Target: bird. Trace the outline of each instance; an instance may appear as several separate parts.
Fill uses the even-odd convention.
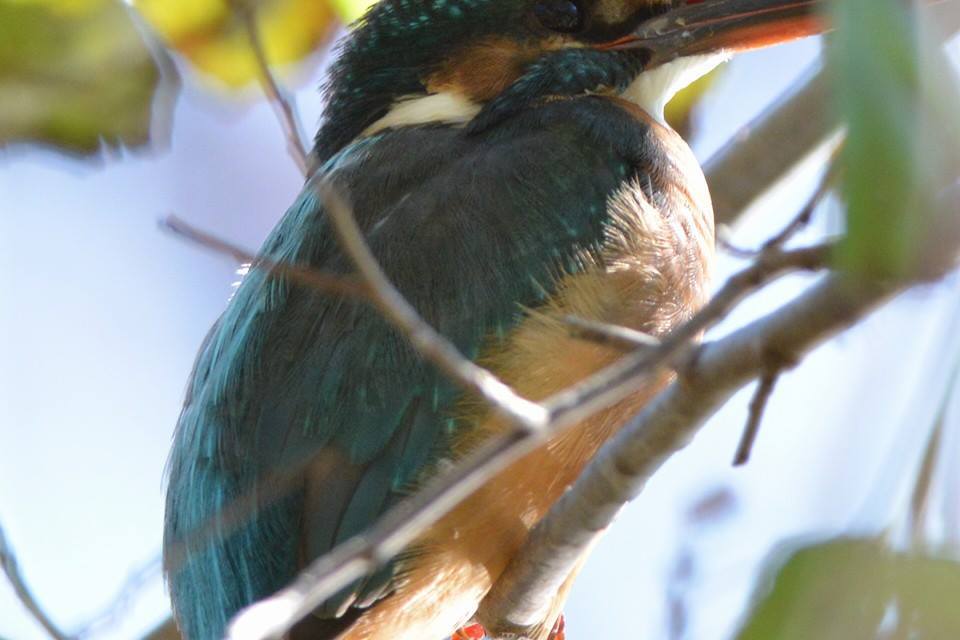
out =
[[[262,244],[258,262],[246,275],[200,348],[177,425],[168,464],[164,532],[164,570],[178,627],[186,640],[219,640],[236,612],[284,587],[310,562],[368,527],[418,486],[509,424],[419,356],[404,335],[361,299],[312,288],[281,265],[351,277],[352,264],[337,243],[319,186],[328,184],[343,196],[382,271],[423,318],[464,353],[528,399],[539,401],[614,363],[624,352],[572,334],[563,318],[574,316],[662,336],[694,315],[708,296],[715,243],[711,201],[703,173],[688,145],[664,122],[663,107],[674,93],[739,51],[822,32],[818,0],[380,0],[343,40],[325,86],[326,104],[303,191]],[[401,555],[332,596],[289,632],[293,640],[441,640],[474,623],[478,606],[525,539],[603,444],[671,378],[666,373],[654,375],[629,397],[572,427],[507,467],[425,531]],[[572,575],[530,638],[553,638]]]

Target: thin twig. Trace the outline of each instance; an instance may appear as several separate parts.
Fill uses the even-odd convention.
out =
[[[778,369],[766,371],[760,378],[749,406],[748,418],[734,457],[733,466],[739,466],[745,464],[748,460],[759,429],[766,406],[780,374]]]
[[[228,256],[243,264],[249,264],[251,268],[265,268],[277,274],[283,275],[302,284],[324,292],[353,297],[369,298],[370,294],[365,283],[352,276],[340,275],[275,261],[261,255],[256,255],[219,237],[200,230],[174,215],[170,215],[158,221],[159,228],[178,237],[222,255]]]
[[[453,381],[465,389],[483,398],[493,409],[509,419],[517,426],[527,431],[542,431],[547,427],[548,413],[543,407],[518,395],[489,371],[477,365],[461,354],[453,344],[424,321],[396,288],[390,283],[367,245],[351,211],[337,190],[328,182],[320,181],[317,188],[341,245],[369,287],[371,301],[384,317],[406,336],[420,355],[435,365]]]
[[[242,22],[246,34],[256,63],[261,86],[278,119],[287,142],[287,150],[303,175],[307,175],[310,169],[309,154],[305,144],[300,121],[293,106],[279,85],[271,69],[260,33],[255,7],[250,0],[231,0],[231,5]]]
[[[808,226],[815,211],[829,193],[836,179],[837,167],[837,158],[843,147],[842,141],[831,151],[831,155],[826,167],[815,189],[805,204],[795,216],[783,229],[765,242],[760,250],[768,250],[782,247],[800,231]]]
[[[733,256],[744,259],[754,259],[766,251],[780,249],[800,231],[809,225],[815,211],[829,193],[836,178],[836,159],[843,143],[833,149],[826,168],[817,185],[804,205],[783,229],[765,241],[759,249],[745,248],[737,245],[731,239],[731,228],[725,224],[717,225],[716,238],[717,245]]]
[[[653,336],[627,327],[582,318],[577,316],[567,315],[560,319],[572,328],[571,334],[575,337],[585,339],[600,344],[613,346],[625,350],[649,349],[659,345],[659,340]]]
[[[454,347],[425,323],[387,280],[369,250],[348,206],[328,186],[321,183],[317,188],[345,250],[372,291],[372,301],[390,321],[407,336],[418,352],[453,377],[459,384],[480,394],[492,409],[513,417],[515,426],[527,418],[535,422],[536,428],[513,429],[492,437],[456,465],[428,480],[421,490],[386,513],[373,527],[341,544],[303,570],[290,586],[240,612],[229,626],[230,639],[279,638],[298,621],[344,585],[374,569],[404,549],[416,536],[496,473],[555,434],[630,394],[644,377],[686,350],[706,328],[723,318],[745,295],[788,271],[823,268],[832,252],[832,245],[769,253],[732,279],[702,311],[650,349],[628,354],[586,381],[551,397],[539,406],[518,396],[498,379],[459,354]]]
[[[0,523],[0,564],[17,598],[32,616],[44,629],[50,637],[56,640],[71,640],[71,636],[69,636],[60,629],[43,609],[33,595],[23,579],[15,553],[7,541],[2,525]]]
[[[723,250],[734,257],[746,260],[751,260],[756,258],[760,253],[757,249],[742,247],[736,244],[732,239],[733,233],[730,227],[725,224],[717,224],[715,231],[715,239],[717,247]]]

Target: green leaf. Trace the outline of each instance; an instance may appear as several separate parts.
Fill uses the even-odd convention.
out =
[[[890,551],[881,541],[870,539],[841,539],[799,549],[784,562],[776,560],[779,569],[770,587],[765,588],[751,615],[737,636],[738,640],[850,640],[877,638],[880,627],[898,631],[882,637],[937,639],[960,638],[960,609],[955,605],[956,594],[960,592],[960,565],[949,559]]]
[[[161,73],[125,6],[117,0],[0,0],[0,145],[19,142],[29,142],[49,144],[71,152],[89,153],[98,151],[102,143],[134,146],[148,142],[154,99],[160,87]],[[173,78],[168,78],[165,86],[172,86]]]
[[[857,274],[878,277],[895,276],[921,263],[926,231],[931,228],[937,192],[956,174],[957,119],[956,79],[949,71],[937,46],[938,40],[925,31],[916,12],[910,11],[902,0],[839,0],[833,4],[833,20],[837,30],[827,51],[839,108],[849,130],[842,158],[843,194],[847,204],[848,235],[840,257],[841,265]]]

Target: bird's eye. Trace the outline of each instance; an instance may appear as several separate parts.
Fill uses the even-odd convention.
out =
[[[533,11],[542,26],[553,31],[564,33],[571,33],[579,31],[583,28],[584,24],[585,13],[579,4],[572,0],[539,0],[534,6]]]

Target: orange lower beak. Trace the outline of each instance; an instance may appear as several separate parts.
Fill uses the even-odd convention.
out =
[[[827,0],[687,0],[684,4],[643,23],[630,35],[608,45],[609,49],[642,48],[652,51],[652,64],[664,63],[677,57],[723,51],[735,52],[767,46],[820,33],[826,29],[826,23],[821,14]]]

